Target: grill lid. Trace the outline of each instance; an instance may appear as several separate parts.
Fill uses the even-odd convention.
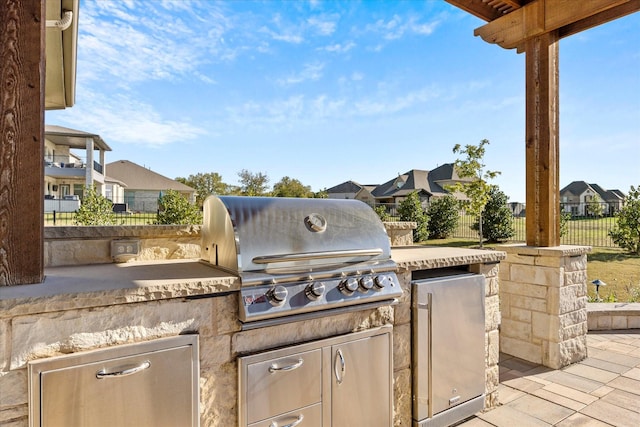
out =
[[[395,265],[390,259],[390,243],[382,222],[371,208],[363,202],[351,200],[219,196],[211,196],[204,201],[204,217],[202,235],[202,256],[205,261],[243,276],[247,273],[262,273],[277,274],[315,271],[335,266],[358,263]]]

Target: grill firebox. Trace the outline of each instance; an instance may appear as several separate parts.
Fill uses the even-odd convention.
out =
[[[240,321],[247,323],[257,321],[277,322],[293,320],[288,316],[321,316],[325,310],[356,310],[367,306],[389,304],[402,294],[395,272],[396,264],[391,260],[389,239],[381,221],[369,206],[359,201],[350,200],[278,198],[224,196],[210,196],[204,203],[204,221],[202,233],[202,254],[205,262],[239,276],[241,280],[240,305]]]

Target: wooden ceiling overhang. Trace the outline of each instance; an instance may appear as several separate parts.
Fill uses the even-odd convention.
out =
[[[489,23],[476,29],[473,35],[480,36],[485,42],[497,44],[506,49],[517,48],[519,53],[524,51],[524,42],[531,37],[558,30],[559,38],[563,38],[625,16],[640,10],[640,0],[445,0],[449,3]]]
[[[559,88],[558,82],[559,68],[558,52],[560,39],[636,12],[640,10],[640,0],[445,0],[449,3],[488,22],[474,31],[474,35],[479,36],[486,42],[496,44],[506,49],[516,49],[517,53],[525,52],[526,90],[526,166],[526,242],[528,246],[548,247],[560,245],[559,152]]]

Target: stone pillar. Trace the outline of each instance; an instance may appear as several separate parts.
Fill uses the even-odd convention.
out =
[[[523,245],[507,245],[500,248],[508,254],[506,260],[502,261],[500,271],[500,309],[502,316],[500,335],[500,350],[507,354],[552,368],[557,369],[587,358],[587,346],[586,339],[587,329],[587,260],[586,255],[592,248],[583,246],[533,247]]]
[[[391,246],[409,246],[413,245],[413,232],[417,227],[417,222],[403,222],[399,221],[397,222],[384,222],[385,229],[389,237]]]

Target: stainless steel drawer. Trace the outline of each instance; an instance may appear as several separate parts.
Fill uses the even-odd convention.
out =
[[[266,420],[252,424],[248,427],[293,427],[297,426],[304,427],[322,427],[322,403],[318,403],[311,406],[297,410]]]
[[[186,335],[136,344],[121,346],[47,359],[30,363],[29,370],[30,380],[31,426],[54,427],[128,427],[151,426],[158,427],[199,426],[199,394],[198,383],[199,369],[197,345],[197,335]]]
[[[247,420],[249,424],[288,412],[294,409],[304,407],[321,401],[321,349],[310,351],[250,364],[247,368],[247,401],[252,403],[247,407]]]

